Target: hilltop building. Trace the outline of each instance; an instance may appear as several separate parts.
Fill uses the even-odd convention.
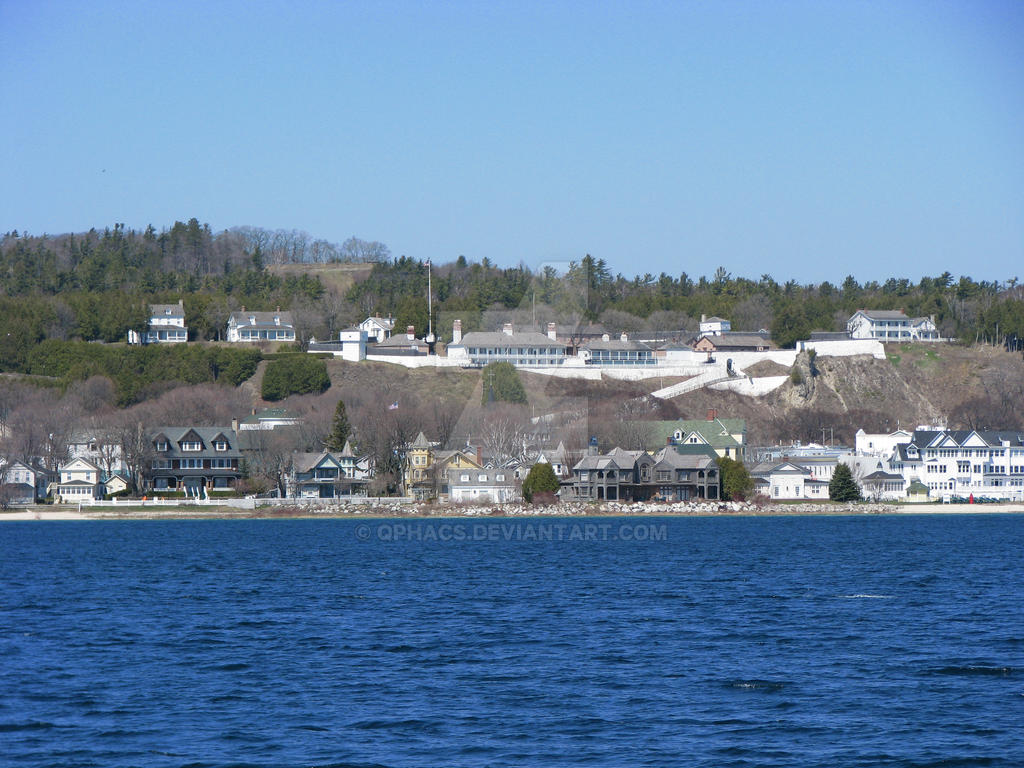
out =
[[[447,347],[448,358],[461,360],[465,366],[481,367],[493,362],[506,362],[518,366],[541,366],[562,365],[566,358],[566,345],[556,340],[556,332],[554,323],[549,323],[547,335],[534,332],[515,332],[512,323],[505,323],[501,332],[471,332],[463,336],[460,319],[453,322],[453,341]]]
[[[901,310],[857,310],[847,322],[847,329],[852,339],[872,339],[884,342],[901,342],[922,341],[933,342],[942,340],[936,328],[934,316],[910,318]]]
[[[227,342],[252,342],[271,341],[294,342],[297,338],[291,312],[282,312],[279,307],[273,312],[266,312],[246,311],[243,306],[241,311],[231,313],[227,324],[226,337]]]
[[[176,304],[149,304],[150,317],[147,329],[141,333],[133,330],[128,330],[128,344],[181,343],[187,342],[188,336],[182,299]]]

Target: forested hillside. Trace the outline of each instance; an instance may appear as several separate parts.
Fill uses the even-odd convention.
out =
[[[123,342],[129,329],[141,330],[147,322],[147,304],[184,302],[190,341],[220,340],[229,313],[244,306],[258,311],[279,307],[293,311],[301,345],[311,337],[326,339],[369,314],[393,315],[399,328],[413,324],[421,334],[427,328],[427,263],[403,256],[393,258],[385,244],[351,238],[339,246],[298,232],[244,227],[216,233],[194,218],[162,230],[135,231],[122,225],[76,234],[30,236],[9,231],[0,241],[0,314],[6,331],[0,337],[0,371],[49,374],[64,380],[104,374],[115,379],[121,404],[136,399],[150,381],[134,387],[128,382],[146,354],[128,355],[123,365],[78,348],[59,353],[52,344],[74,341]],[[613,275],[604,260],[586,255],[557,271],[553,266],[500,268],[485,258],[477,264],[462,257],[432,266],[433,327],[443,341],[450,338],[452,320],[461,318],[464,330],[493,330],[508,320],[520,327],[553,321],[574,326],[599,321],[611,332],[659,331],[677,335],[694,330],[702,313],[729,318],[736,331],[769,329],[777,344],[788,347],[814,330],[842,330],[848,317],[858,308],[902,309],[910,316],[933,315],[942,334],[968,344],[978,341],[1015,346],[1024,334],[1024,288],[1015,277],[988,282],[946,273],[914,282],[895,276],[883,282],[860,283],[852,274],[836,283],[802,284],[764,274],[755,279],[734,276],[722,265],[711,276],[690,276],[686,256],[680,256],[678,274]],[[339,280],[321,281],[330,264],[361,264]],[[40,356],[73,362],[61,369],[39,363]],[[173,360],[166,360],[168,375],[186,382]],[[46,339],[52,341],[45,353],[33,349]]]

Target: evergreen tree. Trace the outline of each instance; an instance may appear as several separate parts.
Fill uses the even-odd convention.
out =
[[[534,464],[527,475],[522,486],[524,501],[531,502],[535,493],[553,493],[559,490],[560,484],[550,464],[545,462]]]
[[[507,362],[494,362],[486,365],[483,369],[483,383],[482,404],[487,405],[490,400],[490,394],[493,389],[493,402],[506,402],[518,404],[527,404],[527,398],[526,393],[515,367]]]
[[[837,466],[829,485],[829,498],[833,501],[858,501],[862,498],[860,489],[853,477],[850,468],[847,464],[840,462]]]
[[[328,436],[326,443],[327,449],[331,451],[341,451],[344,447],[351,432],[350,423],[347,416],[346,407],[343,400],[339,400],[334,415],[331,432]]]
[[[720,470],[723,500],[744,501],[754,489],[754,482],[744,464],[740,462],[727,457],[723,457],[718,460]]]

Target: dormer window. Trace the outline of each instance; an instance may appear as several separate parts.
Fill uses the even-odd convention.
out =
[[[167,441],[163,440],[157,440],[156,443],[156,450],[160,452],[166,452],[169,447]]]
[[[188,451],[194,452],[202,450],[202,444],[198,441],[182,441],[180,445],[183,452]]]
[[[214,449],[217,451],[226,451],[228,448],[228,443],[223,440],[214,441]]]

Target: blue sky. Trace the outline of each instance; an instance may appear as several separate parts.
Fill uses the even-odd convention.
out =
[[[57,233],[113,224],[165,226],[195,216],[217,230],[239,225],[297,229],[338,243],[351,235],[385,242],[394,253],[443,262],[458,257],[534,267],[593,255],[606,260],[613,272],[711,275],[720,264],[736,276],[839,282],[849,272],[862,281],[950,273],[997,281],[1024,274],[1024,8],[1021,2],[429,2],[66,2],[0,0],[0,229]]]

